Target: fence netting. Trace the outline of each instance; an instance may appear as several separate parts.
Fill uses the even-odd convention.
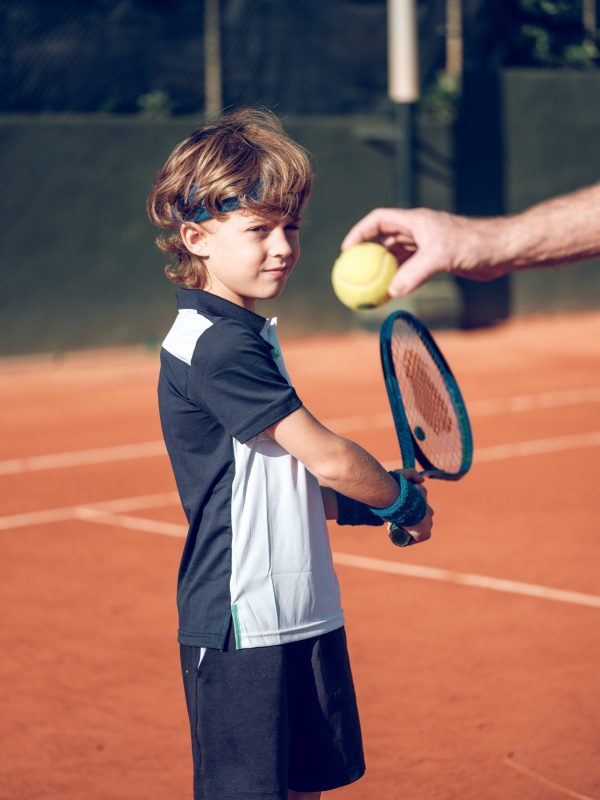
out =
[[[130,113],[144,110],[170,114],[198,113],[205,109],[205,51],[206,45],[205,4],[202,0],[3,0],[0,4],[0,112],[89,112]],[[282,113],[369,113],[387,107],[387,5],[385,0],[218,0],[222,105],[262,104]],[[424,77],[442,65],[444,0],[429,0],[419,6],[422,39],[421,58]]]
[[[387,0],[0,0],[0,112],[85,112],[177,114],[198,113],[210,106],[209,94],[217,98],[220,106],[261,104],[282,113],[312,114],[371,113],[387,109]],[[599,65],[597,33],[597,0],[417,0],[420,79],[425,93],[445,67],[447,22],[450,6],[459,11],[465,68],[493,69],[503,65],[593,67]],[[206,58],[208,52],[217,53],[216,88],[213,84]]]

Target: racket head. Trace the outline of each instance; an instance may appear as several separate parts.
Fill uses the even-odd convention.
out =
[[[472,465],[473,445],[471,428],[466,407],[457,382],[448,364],[427,328],[413,315],[405,311],[395,311],[385,320],[381,329],[381,354],[386,386],[398,436],[404,467],[413,466],[416,458],[430,477],[457,480],[464,476]],[[413,453],[412,464],[406,462],[404,453],[408,451],[407,438]]]
[[[403,468],[415,468],[415,450],[413,446],[413,439],[410,426],[404,406],[395,369],[392,345],[390,336],[393,326],[387,324],[392,317],[388,317],[381,328],[380,343],[381,358],[386,388],[399,444]]]

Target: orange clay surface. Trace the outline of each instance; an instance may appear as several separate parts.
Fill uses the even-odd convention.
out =
[[[429,483],[430,499],[436,510],[433,540],[407,550],[394,549],[383,530],[329,528],[343,594],[354,674],[361,711],[368,769],[364,779],[331,795],[344,800],[552,800],[561,796],[600,799],[600,314],[522,320],[481,332],[445,332],[436,336],[459,380],[471,411],[477,453],[472,473],[458,484]],[[162,450],[156,405],[157,353],[130,349],[0,361],[0,592],[2,597],[0,679],[0,800],[165,800],[191,797],[191,762],[176,639],[175,583],[184,526],[168,461]],[[399,458],[380,373],[377,338],[369,333],[283,340],[287,366],[307,407],[334,429],[358,441],[391,467]],[[419,566],[438,569],[413,575],[387,571]],[[466,576],[487,576],[485,586],[460,583]]]

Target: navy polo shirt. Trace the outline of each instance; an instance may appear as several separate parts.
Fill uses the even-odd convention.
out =
[[[335,576],[320,489],[314,475],[263,431],[302,406],[286,371],[276,333],[276,320],[269,320],[203,290],[178,288],[178,315],[163,343],[158,393],[162,430],[189,528],[178,577],[179,642],[195,646],[222,648],[232,619],[237,648],[279,644],[325,633],[343,625],[338,582]]]

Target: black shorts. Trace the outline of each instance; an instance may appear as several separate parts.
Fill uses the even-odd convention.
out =
[[[224,651],[181,645],[181,662],[187,706],[190,720],[194,769],[194,800],[248,800],[252,798],[287,800],[288,788],[301,792],[330,790],[357,780],[365,771],[359,719],[346,645],[345,629],[341,628],[324,635],[282,645],[236,650],[231,634]]]

